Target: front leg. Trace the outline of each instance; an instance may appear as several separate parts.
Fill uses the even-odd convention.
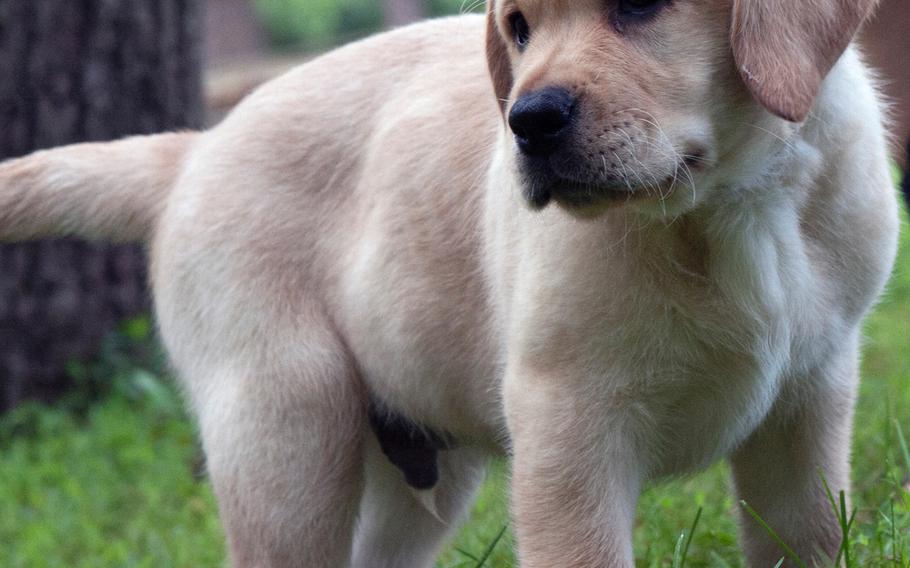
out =
[[[525,371],[508,374],[505,391],[506,412],[513,448],[512,505],[521,566],[527,568],[585,567],[621,568],[633,566],[632,535],[636,504],[642,479],[637,440],[625,413],[607,410],[601,397],[591,393],[591,385],[562,376],[549,376]]]
[[[840,491],[849,492],[850,478],[849,453],[855,395],[858,379],[858,349],[852,347],[814,372],[794,379],[789,388],[782,393],[781,402],[766,422],[733,457],[732,462],[736,485],[740,495],[808,566],[825,566],[838,555],[842,536],[839,522],[823,485],[823,477],[836,500]],[[744,546],[750,565],[757,567],[772,566],[786,554],[749,515],[743,514]],[[796,566],[788,557],[783,566]]]

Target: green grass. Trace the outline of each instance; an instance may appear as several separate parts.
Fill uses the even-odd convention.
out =
[[[157,358],[122,342],[144,345],[148,326],[135,321],[126,327],[125,336],[107,348],[100,364],[73,367],[91,397],[73,396],[54,409],[28,404],[0,421],[0,567],[91,566],[207,567],[224,565],[223,537],[209,484],[199,475],[201,458],[191,425],[168,383],[161,378]],[[840,508],[840,495],[830,496],[849,532],[850,567],[907,568],[910,564],[910,459],[907,444],[910,428],[910,239],[904,230],[901,255],[892,284],[875,314],[868,320],[863,382],[855,427],[853,511]],[[721,464],[698,476],[647,488],[640,502],[635,541],[637,564],[642,567],[735,567],[744,565],[737,543],[736,512],[741,506],[732,494],[727,467]],[[514,539],[508,528],[505,463],[496,463],[468,522],[439,561],[440,568],[468,566],[514,567]]]
[[[28,425],[29,435],[19,434],[10,439],[6,429],[0,462],[0,543],[0,565],[8,567],[25,566],[95,567],[102,566],[216,566],[221,563],[223,538],[209,486],[192,475],[195,458],[194,431],[186,420],[164,414],[152,407],[115,396],[92,408],[84,418],[65,411],[26,409],[15,415],[20,426]]]

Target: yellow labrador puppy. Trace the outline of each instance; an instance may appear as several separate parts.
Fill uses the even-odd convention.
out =
[[[463,516],[491,455],[505,451],[513,456],[512,505],[522,567],[633,566],[631,535],[638,492],[648,480],[696,470],[729,456],[739,492],[807,563],[837,553],[841,531],[823,493],[821,473],[835,491],[849,488],[848,458],[862,319],[885,284],[895,253],[898,221],[885,150],[882,111],[870,78],[851,41],[875,0],[494,0],[486,13],[416,25],[337,50],[263,87],[211,132],[163,135],[42,152],[0,166],[0,226],[6,239],[65,233],[150,241],[155,300],[162,335],[197,416],[235,566],[426,567]],[[753,566],[772,566],[784,553],[747,518],[743,521],[744,547]]]

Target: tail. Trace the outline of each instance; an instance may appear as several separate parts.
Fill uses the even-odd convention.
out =
[[[182,169],[185,157],[198,134],[187,132],[128,138],[117,142],[79,144],[37,152],[28,156],[0,163],[0,240],[9,241],[43,237],[68,235],[118,241],[146,241],[150,239],[171,190]]]

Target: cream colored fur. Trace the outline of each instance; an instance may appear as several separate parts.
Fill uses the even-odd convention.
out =
[[[420,24],[337,50],[262,87],[211,132],[57,149],[0,166],[0,231],[9,238],[60,232],[151,239],[153,288],[160,331],[196,415],[235,566],[427,566],[463,517],[490,455],[513,454],[512,505],[522,567],[633,566],[631,538],[637,495],[647,480],[698,470],[726,456],[733,461],[737,490],[806,560],[837,551],[839,531],[821,491],[819,470],[835,490],[849,489],[849,444],[862,319],[885,284],[894,258],[898,225],[879,102],[867,72],[852,46],[825,77],[805,124],[791,124],[758,106],[741,80],[729,50],[730,1],[680,0],[659,20],[661,42],[641,30],[619,37],[597,15],[600,2],[526,0],[493,5],[487,50],[484,17],[468,16]],[[603,128],[608,116],[630,116],[587,142],[597,162],[588,176],[616,175],[633,191],[628,203],[554,204],[540,212],[526,207],[516,172],[515,147],[502,113],[517,96],[548,84],[569,84],[585,97],[584,128]],[[421,506],[379,452],[366,420],[370,397],[458,441],[459,449],[443,453],[435,507],[443,523]],[[503,44],[504,11],[519,6],[536,32],[525,55]],[[783,554],[750,520],[743,520],[744,543],[752,566],[772,566]],[[608,171],[607,147],[629,140],[618,160],[621,173]],[[682,168],[677,159],[693,146],[701,159]],[[497,89],[509,90],[501,107],[486,68],[489,56]]]

